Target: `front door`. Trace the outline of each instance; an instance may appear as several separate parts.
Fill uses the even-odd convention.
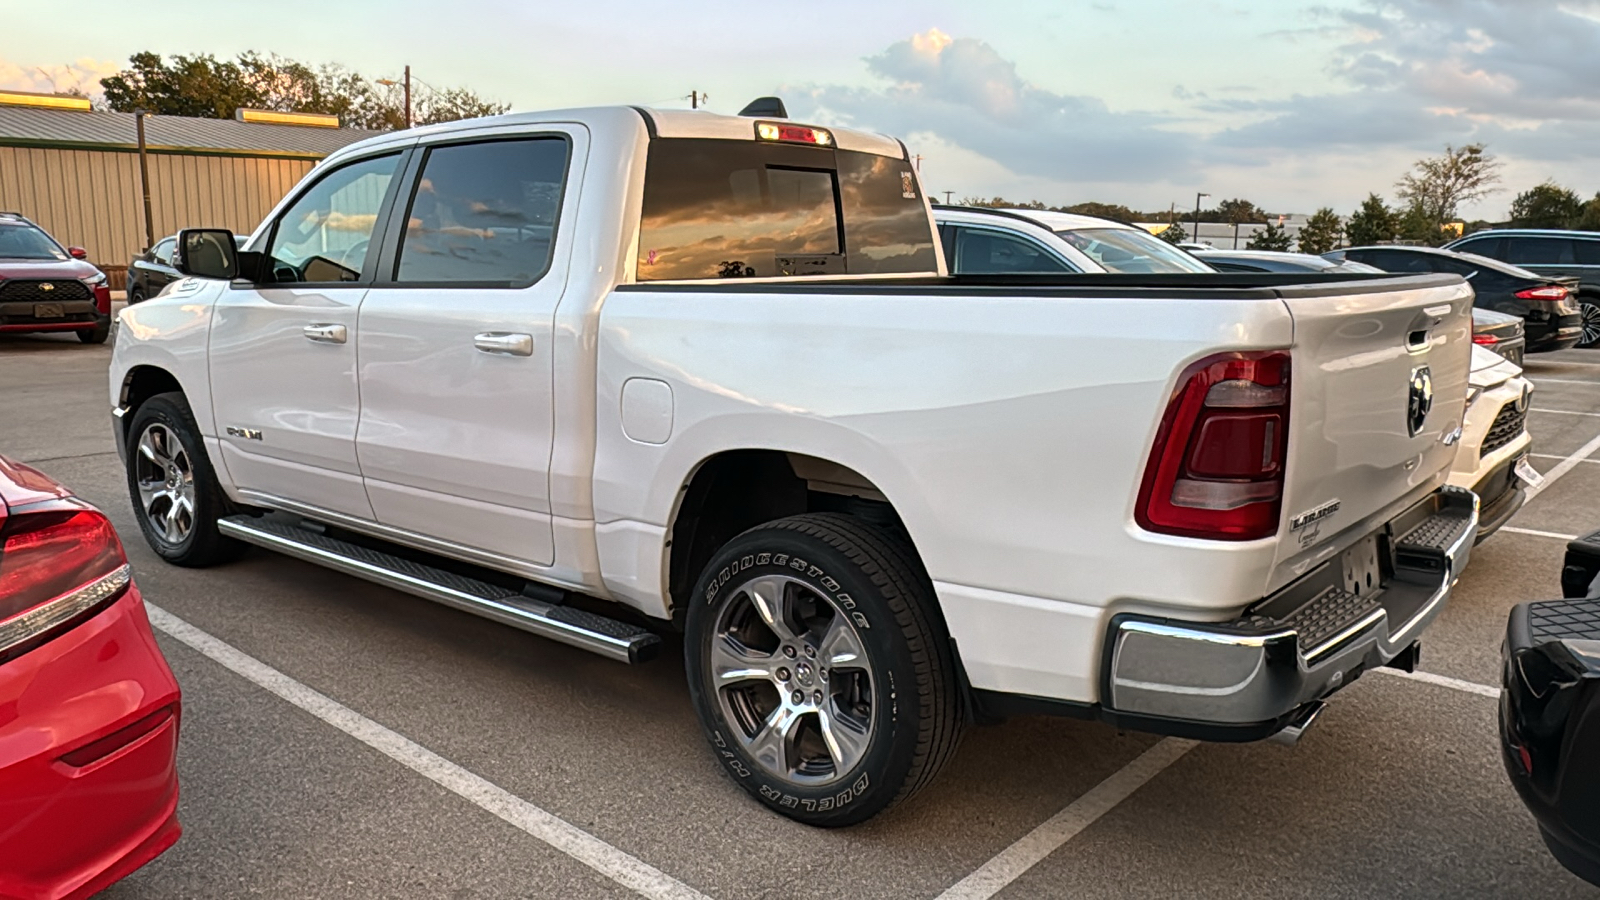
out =
[[[442,551],[514,568],[550,565],[554,554],[549,482],[553,419],[553,318],[565,284],[577,192],[566,192],[569,167],[581,167],[587,148],[586,131],[574,127],[536,134],[491,135],[418,148],[418,174],[396,206],[377,281],[360,308],[359,329],[361,411],[356,450],[377,522],[407,532]]]
[[[360,406],[356,372],[357,312],[367,290],[379,240],[374,230],[389,206],[402,156],[397,152],[356,160],[329,171],[302,190],[272,223],[265,248],[270,271],[264,283],[232,286],[215,305],[210,345],[211,379],[216,428],[227,473],[246,498],[274,506],[280,501],[368,520],[373,517],[356,459],[355,436]]]

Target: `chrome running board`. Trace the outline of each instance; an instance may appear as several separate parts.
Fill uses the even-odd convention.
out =
[[[327,535],[311,528],[270,518],[235,516],[218,521],[221,534],[471,613],[619,661],[635,664],[653,657],[660,644],[659,636],[644,628],[564,605],[546,602],[500,586]]]

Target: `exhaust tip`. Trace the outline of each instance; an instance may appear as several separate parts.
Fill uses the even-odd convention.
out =
[[[1318,700],[1311,703],[1304,707],[1294,719],[1280,731],[1268,738],[1271,742],[1282,745],[1291,746],[1297,744],[1306,731],[1310,728],[1326,707],[1326,702]]]

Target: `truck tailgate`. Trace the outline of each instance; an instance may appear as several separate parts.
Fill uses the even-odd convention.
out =
[[[1289,462],[1284,489],[1284,528],[1270,588],[1276,588],[1369,533],[1375,516],[1392,514],[1442,481],[1454,458],[1465,408],[1470,370],[1472,290],[1452,275],[1422,281],[1414,279],[1285,288],[1280,292],[1293,320]]]

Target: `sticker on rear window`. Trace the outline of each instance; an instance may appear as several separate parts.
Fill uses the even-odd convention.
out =
[[[902,171],[902,196],[906,199],[916,199],[916,195],[914,183],[914,174],[910,171]]]

